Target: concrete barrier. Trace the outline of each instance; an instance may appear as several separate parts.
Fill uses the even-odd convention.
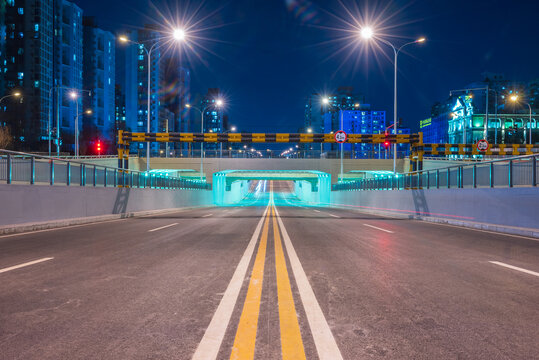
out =
[[[337,207],[353,208],[369,213],[419,219],[487,230],[528,236],[539,237],[539,188],[502,188],[418,190],[380,191],[332,191],[331,205]]]
[[[114,188],[107,188],[51,186],[13,185],[0,185],[0,234],[23,231],[36,230],[105,220],[176,209],[181,208],[208,206],[213,205],[212,192],[204,190],[165,190]]]

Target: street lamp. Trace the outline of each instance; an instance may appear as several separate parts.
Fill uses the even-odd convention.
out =
[[[91,93],[90,91],[86,90],[81,90],[71,89],[70,93],[69,94],[70,98],[75,101],[76,105],[75,117],[74,121],[75,131],[75,157],[78,158],[80,150],[79,141],[79,125],[78,123],[79,117],[85,114],[90,115],[93,113],[92,110],[89,109],[79,114],[79,104],[78,100],[79,96],[78,91]]]
[[[152,53],[160,44],[160,38],[155,39],[155,43],[148,49],[144,43],[140,43],[131,40],[125,36],[119,36],[119,41],[123,43],[130,43],[142,46],[146,53],[148,62],[147,69],[148,74],[147,85],[147,133],[150,133],[151,129],[150,125],[151,119],[151,57]],[[173,29],[172,34],[173,38],[177,41],[184,41],[186,36],[184,29]],[[150,142],[147,142],[147,154],[146,169],[148,173],[150,170]],[[157,110],[157,117],[158,115],[158,108]]]
[[[368,40],[373,38],[389,46],[393,49],[394,53],[394,122],[394,131],[397,135],[397,75],[398,69],[397,64],[398,56],[403,48],[409,45],[421,43],[425,42],[427,38],[422,37],[414,41],[408,42],[397,48],[390,42],[384,39],[377,37],[376,36],[375,32],[372,28],[367,26],[368,27],[363,27],[360,31],[360,35],[363,39]],[[394,154],[393,171],[396,175],[397,145],[398,144],[394,143]]]
[[[0,103],[5,99],[12,97],[17,98],[18,98],[22,95],[21,94],[20,92],[14,92],[14,93],[7,95],[6,95],[1,98],[0,99]]]
[[[57,142],[56,146],[57,150],[57,157],[60,153],[60,99],[58,91],[62,89],[70,90],[70,94],[69,94],[72,99],[76,99],[78,96],[78,92],[86,92],[91,98],[92,94],[92,90],[79,90],[74,88],[70,88],[65,86],[60,85],[58,86],[54,86],[49,89],[49,105],[48,128],[48,152],[49,158],[51,155],[51,142],[52,138],[51,133],[52,104],[52,94],[53,90],[57,90],[57,97],[56,101],[57,105],[56,133]]]
[[[223,106],[224,102],[220,99],[217,99],[212,103],[209,102],[201,109],[197,107],[187,104],[184,106],[189,109],[194,109],[200,112],[201,116],[201,133],[204,134],[204,114],[207,109],[212,106],[214,106],[218,108],[222,106]],[[201,152],[200,173],[200,180],[202,181],[203,174],[203,170],[204,148],[204,138],[201,144]]]
[[[77,114],[75,118],[75,139],[76,137],[75,146],[75,158],[78,158],[79,156],[80,147],[79,142],[79,130],[78,121],[79,117],[83,116],[84,115],[92,115],[93,111],[90,109],[88,109],[81,113],[78,113],[78,105],[77,108]]]
[[[528,120],[529,126],[529,144],[533,144],[532,139],[532,112],[531,105],[527,102],[522,102],[524,103],[528,106],[529,110],[529,122]],[[516,103],[520,100],[519,99],[518,95],[512,95],[510,98],[511,101],[515,103]],[[524,144],[526,144],[526,127],[524,127]]]
[[[230,129],[222,133],[225,134],[230,132],[234,132],[236,131],[236,127],[234,126],[233,125]],[[220,158],[222,158],[222,150],[223,144],[224,143],[220,142]],[[221,104],[222,106],[222,102],[221,100]],[[230,158],[230,154],[229,152],[229,156]],[[219,99],[218,101],[220,101]]]

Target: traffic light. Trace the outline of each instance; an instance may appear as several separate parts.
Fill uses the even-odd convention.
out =
[[[385,140],[383,144],[384,148],[387,149],[389,148],[391,143],[389,139],[389,135],[386,131],[385,136]]]
[[[96,144],[96,148],[98,155],[101,155],[102,147],[101,141],[99,140],[97,140]]]

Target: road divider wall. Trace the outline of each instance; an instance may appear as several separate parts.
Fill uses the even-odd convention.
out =
[[[539,237],[539,189],[532,187],[515,188],[453,189],[414,190],[378,191],[332,191],[331,205],[335,207],[352,208],[374,214],[410,218],[487,230],[528,236]]]
[[[103,188],[83,187],[16,185],[0,185],[0,234],[23,231],[36,230],[132,216],[140,214],[148,214],[181,208],[208,206],[213,205],[212,191],[204,190],[166,190],[123,188]]]

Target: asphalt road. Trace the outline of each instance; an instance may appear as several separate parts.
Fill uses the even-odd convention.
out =
[[[367,215],[354,210],[305,207],[285,191],[289,188],[276,185],[273,197],[270,192],[252,194],[245,202],[246,206],[187,210],[155,216],[135,218],[12,236],[0,237],[0,359],[251,359],[434,359],[539,359],[539,241],[422,222]]]

